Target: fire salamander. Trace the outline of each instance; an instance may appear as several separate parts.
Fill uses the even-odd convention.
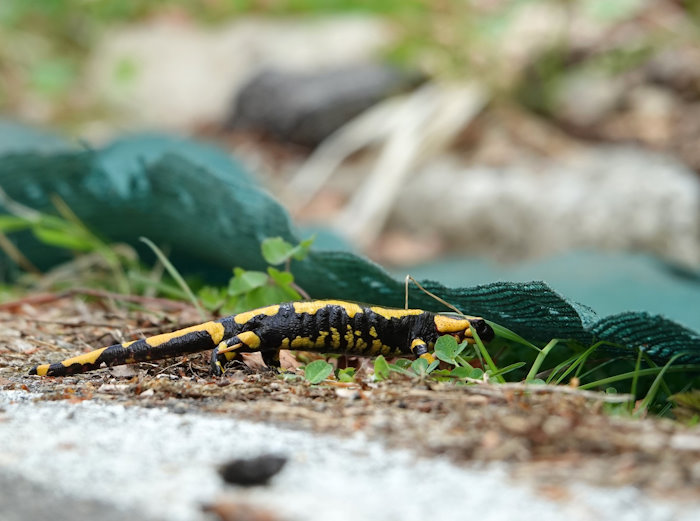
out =
[[[332,300],[323,300],[273,305],[208,322],[172,332],[106,347],[56,363],[36,366],[29,373],[44,376],[64,376],[93,370],[101,367],[162,359],[212,349],[212,373],[220,374],[224,365],[241,353],[260,351],[267,367],[279,367],[279,350],[286,349],[369,356],[379,355],[390,356],[412,355],[433,361],[430,351],[439,335],[450,334],[461,340],[473,342],[472,327],[483,341],[490,341],[494,335],[492,328],[481,318],[456,318],[417,309],[393,309]]]

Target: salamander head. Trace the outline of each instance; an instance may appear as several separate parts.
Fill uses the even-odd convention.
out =
[[[435,325],[437,330],[440,335],[451,334],[460,342],[466,339],[473,344],[473,338],[470,326],[476,331],[482,341],[488,342],[494,338],[494,332],[484,319],[476,317],[472,317],[468,319],[455,317],[446,315],[437,314],[434,318]]]

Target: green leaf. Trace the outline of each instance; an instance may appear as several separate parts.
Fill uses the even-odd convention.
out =
[[[318,384],[324,380],[333,373],[333,366],[324,360],[316,360],[307,365],[305,369],[305,378],[312,384]]]
[[[247,271],[237,267],[234,270],[234,276],[230,281],[228,289],[228,294],[231,296],[236,296],[245,294],[257,288],[259,288],[267,284],[269,278],[266,273],[257,271]]]
[[[390,371],[389,365],[383,355],[379,355],[374,362],[374,376],[375,380],[380,381],[387,379],[389,375]]]
[[[33,226],[32,231],[37,238],[45,244],[75,251],[93,251],[96,246],[93,241],[81,234],[71,233],[65,230],[39,226]]]
[[[259,291],[263,295],[265,300],[263,304],[259,307],[274,304],[278,304],[292,300],[297,300],[301,297],[292,289],[275,285],[267,285],[254,291]]]
[[[33,224],[30,220],[12,215],[0,215],[0,231],[6,233],[10,233],[23,230],[32,227]]]
[[[295,260],[303,260],[307,257],[311,247],[315,239],[315,236],[313,236],[300,242],[294,249],[292,256]]]
[[[468,376],[469,378],[476,379],[483,379],[484,372],[483,369],[479,368],[472,368]]]
[[[415,373],[411,371],[401,367],[395,364],[388,364],[388,366],[390,370],[390,372],[395,372],[411,378],[415,378],[416,377]]]
[[[241,312],[251,310],[245,308],[242,304],[242,299],[238,297],[227,297],[225,301],[220,308],[219,311],[222,315],[234,315]]]
[[[216,310],[221,308],[226,302],[226,289],[210,286],[203,286],[198,292],[197,296],[207,310]]]
[[[301,296],[298,291],[291,286],[294,280],[294,278],[292,274],[288,272],[278,270],[272,267],[268,267],[268,273],[270,277],[275,283],[282,295],[280,302],[288,301],[301,300]]]
[[[405,369],[411,366],[412,362],[412,360],[404,358],[399,358],[401,359],[397,359],[394,365],[395,365],[403,369]]]
[[[250,310],[284,302],[288,300],[284,291],[282,291],[279,287],[270,285],[254,288],[245,294],[240,296],[240,301],[241,310]]]
[[[280,237],[273,237],[264,240],[261,246],[262,254],[267,263],[273,265],[277,265],[282,264],[293,258],[297,260],[303,260],[307,256],[314,239],[314,237],[302,241],[296,246],[294,246]]]
[[[473,368],[469,367],[464,367],[460,366],[456,367],[449,372],[449,376],[450,375],[456,378],[462,379],[471,378],[471,373],[472,375]]]
[[[277,270],[276,268],[270,266],[267,270],[268,274],[272,280],[276,283],[281,286],[287,286],[294,282],[294,277],[291,272]]]
[[[262,255],[267,263],[273,265],[277,265],[285,263],[294,253],[295,247],[280,237],[272,237],[264,240],[261,245]]]
[[[301,294],[291,287],[280,287],[281,291],[284,293],[285,297],[282,301],[295,301],[302,300]]]
[[[343,369],[339,369],[338,372],[337,377],[340,382],[350,382],[354,381],[355,375],[355,368],[351,367],[348,367]]]
[[[465,341],[458,345],[455,338],[449,335],[445,335],[437,339],[435,347],[435,357],[452,365],[457,365],[456,357],[465,349],[467,344]]]
[[[412,362],[411,367],[414,372],[418,375],[423,375],[427,374],[428,361],[423,358],[417,358]]]

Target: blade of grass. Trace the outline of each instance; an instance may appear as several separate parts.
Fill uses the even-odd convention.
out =
[[[663,368],[648,368],[616,375],[592,382],[580,385],[578,388],[584,390],[606,385],[620,381],[631,379],[636,375],[640,377],[657,375]],[[690,372],[700,372],[700,365],[694,364],[690,364],[688,365],[682,365],[668,368],[665,372],[669,373]]]
[[[499,338],[512,341],[519,344],[526,346],[540,353],[541,349],[535,345],[529,342],[516,333],[498,324],[494,323],[490,321],[486,321],[491,327],[494,331],[495,335]]]
[[[682,353],[678,353],[671,358],[660,370],[649,390],[647,394],[640,404],[639,408],[635,411],[635,416],[639,416],[647,412],[648,409],[657,394],[662,383],[664,374],[669,370],[674,361],[684,354]],[[636,370],[635,374],[641,372]]]
[[[140,241],[145,243],[153,251],[170,275],[185,293],[193,305],[198,311],[203,320],[206,320],[207,316],[196,297],[189,286],[181,275],[163,253],[152,241],[145,237],[140,237]]]
[[[490,376],[503,375],[520,368],[527,364],[524,362],[516,362],[500,369],[496,375],[491,374],[493,375]]]
[[[642,356],[649,366],[654,367],[658,367],[658,364],[657,364],[650,358],[648,354],[642,351]],[[670,390],[668,386],[665,381],[662,381],[662,384],[664,392],[666,392],[669,396],[673,394]]]
[[[117,286],[120,292],[127,294],[131,292],[128,278],[125,273],[121,262],[118,256],[111,247],[89,229],[63,200],[60,196],[53,194],[51,198],[52,203],[61,217],[75,226],[79,232],[91,242],[95,251],[96,251],[102,256],[112,272]]]
[[[581,352],[573,355],[556,366],[552,368],[549,375],[545,381],[549,384],[554,381],[560,371],[569,370],[573,370],[571,367],[578,363],[582,356]],[[555,383],[559,383],[559,379],[558,381]],[[558,378],[562,378],[561,376]]]
[[[470,325],[470,329],[479,351],[481,355],[486,362],[488,366],[491,371],[492,376],[500,383],[505,383],[505,380],[502,375],[499,374],[499,369],[493,361],[480,338],[474,327]]]
[[[632,380],[630,391],[630,393],[636,398],[638,380],[639,378],[638,373],[641,367],[641,362],[643,353],[641,349],[638,349],[638,354],[635,365],[635,370],[634,368],[635,375]],[[630,412],[632,412],[635,404],[633,399],[630,403]]]
[[[573,370],[578,368],[582,368],[590,355],[602,345],[607,342],[600,342],[594,344],[581,354],[576,356],[577,360],[557,379],[556,384],[560,384]],[[578,370],[577,375],[578,377]]]
[[[24,270],[35,275],[41,275],[41,271],[16,247],[2,231],[0,231],[0,249],[13,261]]]
[[[181,300],[189,300],[188,294],[184,291],[180,287],[161,280],[159,281],[155,280],[148,276],[145,276],[139,273],[133,273],[129,275],[131,280],[135,286],[135,290],[144,294],[144,296],[154,296],[152,295],[146,295],[147,289],[152,289],[157,294],[165,295],[170,298]]]
[[[575,376],[581,380],[585,378],[596,371],[601,369],[606,366],[619,361],[621,358],[613,358],[602,363],[594,367],[582,374],[583,366],[579,366],[576,372]]]
[[[539,371],[540,368],[545,359],[552,350],[560,341],[560,339],[552,339],[539,353],[532,365],[532,366],[526,377],[525,381],[527,382],[533,380]]]

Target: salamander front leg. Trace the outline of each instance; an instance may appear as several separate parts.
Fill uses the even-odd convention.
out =
[[[237,358],[240,353],[255,351],[260,347],[260,337],[252,331],[247,331],[221,342],[217,347],[213,349],[211,357],[211,371],[212,375],[219,376],[223,374],[225,366],[230,362]]]

